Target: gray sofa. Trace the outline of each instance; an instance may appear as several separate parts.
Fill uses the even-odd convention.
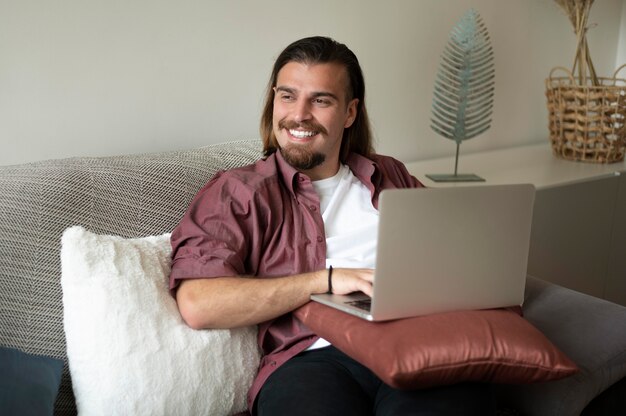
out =
[[[54,412],[59,415],[76,414],[70,375],[67,367],[59,257],[61,233],[68,227],[80,224],[92,232],[132,237],[161,234],[172,230],[197,191],[216,171],[249,163],[260,157],[260,143],[256,141],[237,141],[185,151],[97,158],[84,157],[0,167],[0,345],[17,348],[26,352],[60,358],[66,362]],[[581,368],[581,372],[567,379],[539,384],[495,386],[501,414],[538,415],[603,415],[626,414],[626,308],[529,277],[524,308],[525,317],[542,331]]]

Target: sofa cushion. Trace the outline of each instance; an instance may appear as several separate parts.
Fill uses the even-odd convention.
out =
[[[0,274],[3,289],[0,294],[0,345],[16,347],[26,352],[62,358],[66,361],[59,254],[62,231],[79,223],[94,232],[132,237],[161,234],[172,230],[179,221],[194,196],[216,171],[244,165],[257,160],[261,155],[261,144],[258,139],[223,143],[190,150],[106,157],[86,157],[50,160],[11,166],[0,166]],[[75,415],[76,411],[69,372],[66,363],[55,407],[56,415]]]
[[[0,415],[16,415],[29,416],[52,415],[55,401],[61,380],[63,361],[55,358],[28,354],[13,348],[0,347]]]
[[[385,382],[394,387],[404,389],[424,388],[466,381],[486,381],[502,383],[524,383],[558,379],[574,374],[577,370],[576,365],[563,354],[542,334],[515,311],[508,309],[499,309],[449,312],[383,322],[370,322],[315,302],[311,302],[296,310],[296,316],[316,333],[353,358],[366,366]]]
[[[79,414],[162,414],[167,415],[232,414],[246,409],[246,395],[258,367],[260,354],[256,341],[256,326],[227,330],[193,330],[183,322],[174,299],[167,290],[171,250],[168,234],[134,239],[94,234],[81,227],[71,227],[63,234],[61,255],[64,314],[64,324],[67,340],[67,352],[77,406]]]
[[[580,373],[566,379],[528,385],[497,385],[497,393],[501,406],[516,409],[522,414],[532,416],[544,416],[579,415],[595,397],[626,376],[626,307],[622,306],[534,278],[530,276],[527,280],[524,308],[524,315],[530,322],[548,336],[550,340],[578,365]],[[626,402],[622,395],[622,404]]]

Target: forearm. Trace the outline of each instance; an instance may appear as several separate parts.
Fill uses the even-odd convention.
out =
[[[180,312],[187,324],[195,329],[212,328],[229,328],[257,324],[274,318],[291,311],[308,302],[311,294],[327,292],[328,285],[326,269],[319,271],[278,278],[265,278],[229,277],[206,279],[192,279],[184,281],[179,288],[177,294],[177,300]]]

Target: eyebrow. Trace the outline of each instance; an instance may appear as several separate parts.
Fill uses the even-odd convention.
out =
[[[334,94],[329,92],[321,91],[319,92],[315,92],[311,94],[311,97],[314,98],[325,97],[329,97],[333,99],[339,101],[338,97]],[[276,86],[276,92],[281,91],[286,92],[291,94],[295,94],[297,92],[295,89],[285,86]]]

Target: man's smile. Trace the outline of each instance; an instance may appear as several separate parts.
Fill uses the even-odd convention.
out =
[[[318,131],[303,130],[289,129],[288,130],[289,134],[294,137],[298,139],[303,139],[312,137],[318,134]]]
[[[299,122],[287,119],[279,120],[278,127],[286,132],[290,138],[296,141],[307,141],[315,137],[320,134],[327,134],[327,130],[318,122],[310,120]]]

